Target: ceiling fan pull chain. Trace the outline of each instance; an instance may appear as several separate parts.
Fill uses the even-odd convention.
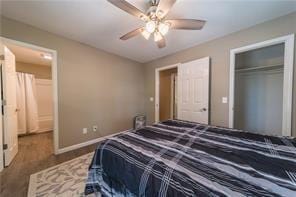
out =
[[[159,2],[159,0],[151,0],[151,5],[153,6],[157,6]]]

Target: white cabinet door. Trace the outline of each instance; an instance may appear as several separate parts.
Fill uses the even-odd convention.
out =
[[[4,47],[4,60],[2,66],[2,74],[3,94],[4,106],[3,125],[4,133],[3,131],[4,137],[4,143],[6,147],[4,150],[4,158],[5,166],[8,166],[18,152],[17,124],[17,116],[16,93],[16,80],[15,61],[15,57],[13,53],[6,47],[2,45],[1,47]]]
[[[209,110],[209,65],[209,57],[208,57],[181,64],[178,68],[178,119],[191,121],[208,124]]]

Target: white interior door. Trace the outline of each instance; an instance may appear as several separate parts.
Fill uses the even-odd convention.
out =
[[[191,121],[208,124],[209,112],[209,67],[209,57],[208,57],[181,64],[178,69],[178,119]]]
[[[16,80],[15,61],[15,57],[13,53],[5,46],[0,46],[4,48],[4,59],[2,67],[3,101],[4,111],[3,120],[4,138],[3,142],[4,146],[4,162],[5,166],[8,166],[18,152],[17,124],[17,116],[16,93]]]

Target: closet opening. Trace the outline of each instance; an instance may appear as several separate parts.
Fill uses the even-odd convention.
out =
[[[284,136],[291,136],[291,130],[292,86],[293,70],[293,49],[291,42],[294,46],[294,36],[287,36],[237,49],[231,50],[231,68],[230,107],[230,127],[251,132],[267,135]]]
[[[22,165],[26,162],[23,158],[29,161],[39,160],[50,156],[56,152],[57,148],[57,137],[56,104],[55,100],[56,92],[56,71],[52,68],[56,66],[56,52],[20,42],[7,39],[3,39],[4,41],[1,45],[4,54],[1,63],[2,87],[2,99],[6,101],[3,106],[4,112],[2,115],[3,119],[3,144],[4,166],[9,166],[12,162],[18,165]]]

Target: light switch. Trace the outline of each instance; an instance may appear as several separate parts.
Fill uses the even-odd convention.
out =
[[[227,102],[228,104],[228,98],[226,97],[222,97],[222,103],[226,104]]]
[[[150,97],[149,99],[152,103],[154,101],[154,97]]]
[[[87,134],[88,130],[87,128],[83,128],[83,134]]]

